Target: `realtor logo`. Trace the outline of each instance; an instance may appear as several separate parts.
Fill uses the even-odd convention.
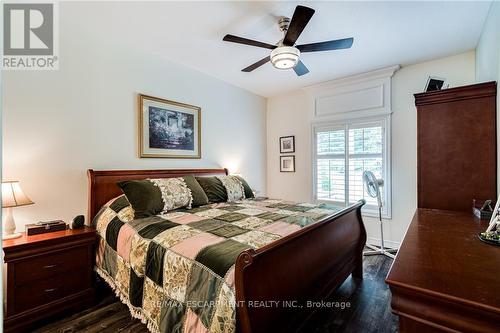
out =
[[[56,3],[3,3],[3,50],[2,69],[21,70],[49,70],[58,69],[57,44],[56,36],[57,26],[55,11]]]

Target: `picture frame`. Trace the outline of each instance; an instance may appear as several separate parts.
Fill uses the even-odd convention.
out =
[[[449,83],[448,85],[445,78],[442,78],[433,76],[429,76],[426,83],[425,87],[424,92],[436,91],[445,89],[449,87]]]
[[[284,156],[280,156],[280,172],[295,172],[295,156],[293,155],[282,155]]]
[[[139,126],[139,158],[176,158],[201,159],[201,108],[197,106],[177,102],[147,95],[138,94]]]
[[[295,136],[291,135],[293,136],[284,136],[279,138],[280,148],[280,154],[287,153],[294,153],[295,151]]]

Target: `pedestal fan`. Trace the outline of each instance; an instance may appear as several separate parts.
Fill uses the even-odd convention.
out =
[[[382,202],[380,190],[380,187],[384,185],[384,181],[381,179],[377,179],[374,174],[370,171],[364,171],[363,176],[363,180],[365,184],[368,194],[372,197],[377,199],[379,214],[379,218],[381,241],[381,245],[377,246],[369,244],[365,245],[372,250],[363,252],[363,255],[384,255],[393,259],[395,258],[394,252],[398,251],[395,249],[386,248],[384,244],[383,224],[382,219]]]

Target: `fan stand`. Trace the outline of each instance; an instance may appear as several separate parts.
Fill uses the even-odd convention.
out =
[[[387,248],[384,245],[383,223],[382,220],[382,207],[383,206],[379,205],[379,222],[380,226],[381,242],[381,246],[379,246],[368,244],[364,245],[372,250],[362,252],[364,256],[375,255],[384,255],[390,258],[394,259],[396,257],[393,253],[397,252],[397,249],[393,249]]]

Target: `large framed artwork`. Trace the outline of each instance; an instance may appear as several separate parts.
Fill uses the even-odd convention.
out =
[[[139,134],[140,158],[201,158],[201,108],[196,106],[180,103],[146,95],[139,94]]]

